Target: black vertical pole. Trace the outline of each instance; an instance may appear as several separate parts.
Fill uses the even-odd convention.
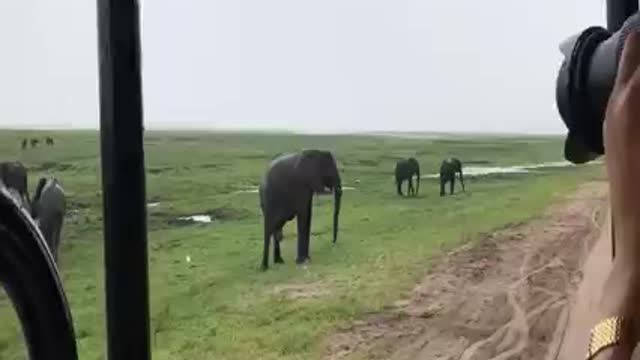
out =
[[[104,245],[107,335],[107,356],[109,360],[150,360],[149,331],[149,320],[145,180],[143,144],[143,121],[140,59],[139,8],[136,0],[98,0],[100,98],[101,153],[104,223]]]
[[[615,32],[620,29],[622,25],[627,18],[633,14],[638,11],[638,0],[607,0],[606,10],[607,14],[607,28],[611,33]]]

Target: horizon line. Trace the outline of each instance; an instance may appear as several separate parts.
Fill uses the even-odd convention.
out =
[[[232,133],[257,133],[311,135],[403,135],[422,134],[445,135],[491,135],[514,136],[563,136],[567,133],[559,132],[543,132],[497,131],[452,130],[387,130],[381,129],[363,130],[308,130],[257,128],[219,128],[205,127],[201,128],[195,127],[159,127],[156,126],[143,129],[148,132],[158,131],[159,132],[168,131],[183,132]],[[0,131],[93,131],[100,132],[99,127],[79,127],[45,126],[19,127],[10,125],[6,126],[0,125]]]

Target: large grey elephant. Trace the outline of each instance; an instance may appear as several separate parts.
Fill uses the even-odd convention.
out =
[[[397,190],[398,195],[403,196],[402,189],[402,184],[404,181],[408,181],[408,187],[407,191],[408,195],[417,195],[419,191],[420,179],[420,174],[419,163],[415,158],[411,157],[407,159],[400,160],[396,163],[395,172],[395,179]],[[414,175],[416,176],[416,180],[417,184],[416,188],[414,189],[412,180]]]
[[[456,158],[448,158],[443,161],[440,168],[440,196],[445,196],[445,184],[450,181],[450,194],[453,194],[455,181],[455,176],[457,172],[459,174],[463,192],[465,191],[462,168],[462,164],[460,160]]]
[[[19,198],[25,207],[29,208],[30,204],[30,200],[28,191],[27,170],[23,164],[17,160],[13,162],[4,162],[0,163],[0,181],[2,181],[9,191],[18,193]]]
[[[312,212],[312,199],[314,194],[324,194],[333,192],[334,196],[333,227],[333,243],[337,241],[338,222],[342,192],[341,180],[335,160],[331,152],[312,149],[295,153],[281,155],[272,161],[259,188],[260,205],[263,214],[264,236],[264,243],[262,269],[266,270],[269,265],[269,248],[271,237],[274,237],[274,263],[284,263],[280,251],[280,241],[282,237],[282,229],[285,223],[296,217],[298,242],[296,263],[300,264],[310,260],[309,252],[310,232]]]
[[[58,249],[60,245],[60,237],[63,225],[63,222],[66,211],[66,197],[63,189],[59,182],[54,178],[43,178],[39,179],[34,195],[31,213],[32,217],[42,233],[53,256],[55,261],[57,261],[58,255]]]

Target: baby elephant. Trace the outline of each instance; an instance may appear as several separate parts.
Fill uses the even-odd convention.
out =
[[[272,161],[259,188],[260,204],[264,219],[264,243],[262,269],[266,270],[269,265],[269,247],[272,236],[274,240],[274,263],[284,263],[280,251],[280,241],[282,237],[282,229],[286,222],[296,218],[298,231],[297,254],[296,264],[304,263],[310,260],[309,249],[312,208],[312,199],[314,194],[324,194],[333,192],[334,196],[333,229],[333,243],[337,240],[338,222],[342,192],[340,175],[334,158],[331,152],[318,150],[305,150],[298,153],[280,155]]]
[[[58,256],[58,249],[60,245],[60,237],[62,229],[64,217],[66,212],[66,199],[64,191],[59,182],[54,178],[40,178],[34,196],[32,206],[32,217],[42,233],[51,253],[56,263]]]
[[[440,196],[445,196],[445,184],[450,181],[450,194],[453,194],[454,188],[455,178],[455,174],[459,173],[461,183],[463,192],[465,191],[463,177],[462,169],[462,165],[460,160],[456,158],[448,158],[442,162],[440,169]]]
[[[415,158],[411,157],[404,160],[400,160],[396,163],[395,172],[395,178],[397,190],[398,195],[403,196],[402,189],[402,184],[404,181],[408,181],[408,190],[407,188],[408,195],[417,195],[419,191],[420,179],[420,174],[419,163]],[[414,189],[412,180],[414,175],[416,176],[416,188]]]

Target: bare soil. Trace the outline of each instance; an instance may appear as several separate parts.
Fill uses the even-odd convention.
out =
[[[410,298],[399,301],[383,313],[370,316],[329,337],[327,341],[325,359],[452,359],[461,360],[484,359],[498,360],[517,359],[557,359],[565,337],[570,315],[569,305],[582,277],[582,266],[600,232],[607,210],[607,187],[605,182],[593,182],[581,186],[578,191],[563,202],[550,207],[543,216],[522,224],[514,224],[461,247],[437,260],[429,274],[412,292]]]

